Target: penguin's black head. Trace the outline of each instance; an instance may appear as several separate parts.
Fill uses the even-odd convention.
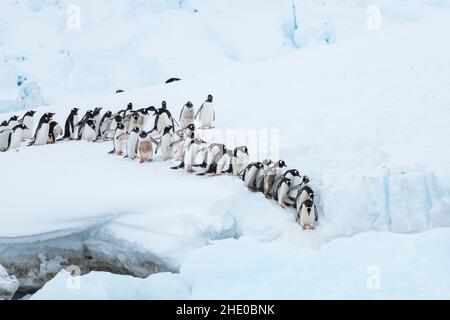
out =
[[[173,131],[174,127],[172,126],[169,126],[165,127],[164,131],[164,135],[167,134],[169,134],[172,129]]]
[[[89,110],[88,112],[87,110],[86,117],[88,117],[92,118],[94,116],[94,112],[91,110]]]
[[[137,121],[139,118],[139,114],[137,113],[133,113],[132,118],[133,116],[133,119]]]
[[[195,125],[193,124],[191,124],[187,126],[187,130],[188,129],[191,131],[195,131]]]
[[[262,169],[264,167],[263,163],[259,162],[258,163],[257,161],[256,166],[258,169]]]
[[[188,108],[192,108],[193,106],[192,102],[190,101],[189,100],[186,104],[186,105]]]
[[[208,95],[207,102],[213,102],[213,96],[212,95]]]
[[[125,128],[123,123],[119,122],[118,124],[117,122],[117,129],[123,130]]]
[[[37,112],[35,111],[31,110],[29,111],[24,115],[27,116],[35,116],[33,115]]]
[[[303,176],[302,181],[304,184],[311,182],[310,181],[310,180],[307,176]]]
[[[101,108],[95,108],[93,114],[94,112],[94,116],[95,115],[101,114],[100,113],[103,108],[99,107]]]
[[[112,117],[112,112],[111,111],[107,111],[105,114],[105,116],[109,118]]]
[[[56,114],[54,113],[47,113],[46,116],[47,114],[49,118],[51,118]]]
[[[143,139],[147,137],[148,133],[144,131],[141,131],[139,135],[141,139],[142,138]]]
[[[93,120],[88,120],[86,123],[88,126],[95,130],[95,121]]]
[[[313,192],[309,195],[312,200],[314,200],[315,194]]]
[[[299,170],[293,169],[291,172],[292,175],[295,176],[300,177],[300,173],[297,171]]]
[[[153,106],[151,106],[145,109],[147,110],[145,111],[150,112],[156,112],[157,111],[155,107]]]
[[[139,133],[140,131],[141,130],[137,127],[136,127],[134,128],[133,128],[132,132]]]
[[[292,182],[290,179],[286,179],[285,182],[289,187],[291,186]]]
[[[162,101],[162,109],[167,109],[167,105],[166,101]]]
[[[132,110],[133,108],[133,104],[130,102],[127,106],[127,110]]]
[[[278,163],[278,167],[280,168],[287,167],[284,161],[283,160],[279,160]]]
[[[191,132],[189,136],[190,139],[194,139],[195,137],[195,136],[194,132]]]
[[[25,130],[29,128],[27,126],[23,124],[19,124],[18,127],[23,130]]]
[[[3,121],[0,125],[0,127],[5,126],[9,125],[8,124],[8,122],[7,121]]]
[[[117,114],[114,118],[114,119],[117,123],[121,123],[123,120],[122,116],[118,115]]]
[[[18,116],[14,115],[16,116],[12,116],[9,120],[10,121],[17,121],[18,120]]]
[[[45,116],[42,118],[43,123],[49,123],[51,120],[51,116],[47,115],[43,115]]]

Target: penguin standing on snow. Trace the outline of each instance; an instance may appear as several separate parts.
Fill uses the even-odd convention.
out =
[[[261,177],[263,185],[263,192],[266,197],[267,198],[271,198],[270,190],[271,190],[276,179],[276,178],[279,174],[279,170],[285,167],[287,167],[284,161],[280,160],[274,163],[266,169]]]
[[[269,197],[271,197],[275,198],[277,193],[277,189],[278,185],[282,179],[286,178],[292,181],[296,180],[295,179],[295,177],[302,177],[297,169],[291,169],[286,171],[282,174],[277,176],[275,180],[272,185],[272,187],[269,194],[268,193]]]
[[[224,153],[217,161],[216,167],[216,171],[215,175],[222,175],[222,174],[227,172],[225,169],[230,167],[231,165],[232,167],[233,150],[227,149]]]
[[[115,114],[111,121],[109,129],[107,131],[103,131],[106,138],[103,138],[107,140],[115,138],[114,137],[114,135],[119,123],[122,123],[123,125],[123,118],[122,116],[117,114],[116,116]]]
[[[315,228],[315,222],[318,221],[318,212],[316,207],[313,201],[311,200],[305,200],[297,209],[297,218],[303,230],[309,229],[314,230]]]
[[[100,108],[95,108],[93,112],[93,118],[95,122],[96,127],[97,135],[98,136],[100,132],[100,128],[99,124],[102,118],[101,111],[104,108],[98,107]]]
[[[197,112],[195,119],[199,118],[200,126],[201,129],[209,128],[209,129],[213,128],[213,124],[215,120],[215,111],[213,101],[213,97],[212,95],[208,95],[207,99],[202,105]]]
[[[263,170],[264,165],[260,162],[253,162],[248,165],[240,174],[243,181],[244,181],[245,185],[248,189],[252,191],[256,191],[255,185],[257,176],[260,171]]]
[[[23,124],[19,124],[12,128],[11,131],[9,139],[8,137],[9,141],[10,142],[5,151],[10,150],[16,149],[20,148],[22,140],[23,140],[23,132],[28,128]]]
[[[145,132],[146,131],[141,131],[139,136],[138,145],[139,159],[140,163],[144,163],[146,161],[152,161],[153,157],[153,148],[152,141],[150,137],[149,133]]]
[[[54,113],[46,113],[41,117],[37,128],[34,136],[34,140],[28,145],[36,145],[34,146],[46,145],[48,141],[50,127],[49,125],[52,120]]]
[[[63,134],[63,131],[60,125],[55,121],[51,121],[49,124],[49,132],[47,144],[52,144],[56,143],[58,137]]]
[[[112,154],[116,153],[117,155],[122,156],[123,156],[125,151],[126,151],[126,144],[127,136],[124,124],[122,123],[118,123],[114,133],[113,144],[113,150],[108,153]]]
[[[292,180],[285,178],[283,178],[279,183],[277,187],[276,195],[275,199],[279,202],[278,203],[282,208],[286,208],[286,204],[289,199],[289,192],[292,184]]]
[[[112,113],[111,111],[107,111],[102,117],[98,125],[99,130],[97,138],[100,139],[107,140],[108,136],[108,130],[110,129],[112,121]]]
[[[249,154],[248,153],[248,148],[245,146],[239,146],[234,149],[230,164],[226,172],[235,176],[238,176],[239,172],[248,165]]]
[[[167,104],[166,101],[162,101],[162,107],[156,111],[155,116],[156,116],[155,120],[154,127],[150,132],[157,131],[161,136],[163,133],[165,128],[169,126],[175,127],[175,121],[172,116],[170,112],[167,108]]]
[[[140,130],[137,126],[131,130],[131,131],[128,136],[127,141],[127,157],[128,157],[133,160],[137,158],[138,150],[138,145],[140,134]]]
[[[141,126],[141,117],[139,112],[132,112],[129,116],[129,120],[127,128],[127,133],[131,133],[135,128],[142,129]]]
[[[205,154],[203,162],[203,163],[198,166],[206,168],[206,171],[197,175],[203,175],[211,173],[215,173],[217,172],[217,168],[218,160],[221,159],[224,154],[226,154],[227,149],[225,145],[223,144],[213,143],[205,150]],[[222,160],[226,161],[226,157]]]
[[[88,119],[84,124],[82,127],[81,136],[81,140],[82,140],[90,142],[95,142],[97,138],[97,128],[96,123],[94,119]]]
[[[20,121],[20,123],[27,127],[25,128],[27,129],[23,129],[22,138],[23,140],[32,139],[33,135],[34,125],[34,116],[36,112],[31,110],[29,111],[27,111]]]
[[[76,132],[76,125],[78,122],[78,113],[79,109],[77,108],[73,108],[70,113],[65,122],[63,139],[74,140],[76,140],[77,135]]]
[[[179,119],[181,128],[184,129],[188,127],[190,125],[194,123],[195,117],[194,108],[192,102],[188,101],[183,107],[180,114],[180,118]]]
[[[164,161],[168,160],[172,158],[173,146],[173,138],[171,132],[174,128],[171,126],[164,128],[164,132],[156,148],[155,153],[156,155],[160,150],[162,158]]]
[[[314,192],[309,186],[305,185],[298,191],[296,199],[296,208],[298,208],[299,209],[303,203],[307,200],[315,201],[314,200],[315,195]]]

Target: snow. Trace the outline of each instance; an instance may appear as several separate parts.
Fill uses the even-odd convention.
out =
[[[36,300],[55,299],[240,299],[448,299],[450,295],[450,278],[446,276],[450,267],[450,258],[442,253],[449,250],[450,236],[449,229],[435,229],[425,233],[413,235],[405,235],[385,232],[379,233],[373,232],[360,234],[352,238],[338,239],[324,246],[320,250],[300,249],[296,246],[281,242],[263,243],[250,238],[221,240],[191,253],[185,261],[179,274],[162,273],[152,275],[145,279],[139,279],[98,272],[93,272],[85,276],[73,278],[66,271],[62,271],[31,298]],[[78,286],[67,285],[74,281]]]
[[[66,142],[0,154],[1,181],[0,188],[0,264],[25,259],[26,254],[50,247],[57,253],[72,245],[116,257],[124,249],[139,257],[122,263],[153,261],[174,273],[153,274],[144,280],[96,272],[82,276],[82,290],[66,291],[67,272],[63,271],[34,297],[162,299],[167,298],[362,298],[448,298],[448,231],[450,226],[449,113],[449,44],[444,40],[449,26],[448,1],[380,1],[381,29],[367,30],[367,8],[371,1],[277,1],[257,2],[191,0],[178,5],[178,1],[120,1],[95,4],[91,1],[77,1],[82,11],[82,29],[74,31],[66,30],[66,1],[1,2],[0,31],[0,112],[0,121],[8,118],[23,106],[17,92],[30,85],[36,94],[29,104],[38,111],[37,118],[47,111],[56,112],[55,119],[62,124],[73,106],[81,107],[80,114],[98,105],[115,112],[132,101],[136,107],[157,106],[164,99],[175,116],[187,101],[192,101],[197,109],[209,93],[215,95],[216,129],[205,136],[208,142],[225,142],[231,147],[248,143],[251,155],[264,158],[263,138],[253,143],[251,137],[273,132],[275,151],[271,158],[285,160],[288,166],[308,175],[317,194],[320,218],[316,232],[303,232],[296,223],[293,210],[283,210],[260,194],[250,193],[236,177],[198,177],[168,169],[173,163],[158,159],[145,165],[106,154],[112,147],[110,143]],[[380,266],[383,277],[381,290],[366,290],[367,267]],[[63,267],[57,258],[43,256],[41,260],[51,264],[44,274],[55,274]],[[29,20],[26,33],[14,16]],[[171,76],[183,77],[183,81],[162,85]],[[413,258],[407,253],[412,243],[417,245]],[[122,295],[113,284],[128,288]],[[17,87],[19,75],[28,79]],[[112,93],[117,89],[126,89],[120,96]],[[147,277],[144,270],[134,273]]]

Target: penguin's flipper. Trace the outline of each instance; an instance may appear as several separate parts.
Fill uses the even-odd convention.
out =
[[[196,174],[198,176],[204,176],[208,173],[205,172],[200,173]]]
[[[194,119],[197,119],[198,116],[201,112],[203,108],[204,104],[202,104],[202,105],[197,112]]]
[[[113,151],[108,152],[108,154],[114,154],[115,152],[115,150],[111,150]]]
[[[151,141],[155,144],[158,145],[159,143],[157,140],[150,136]]]
[[[169,168],[173,170],[183,169],[184,167],[184,161],[183,161],[177,166]]]

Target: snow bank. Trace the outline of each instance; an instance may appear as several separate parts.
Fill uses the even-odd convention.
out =
[[[19,287],[19,282],[15,276],[9,276],[5,268],[1,265],[0,266],[0,300],[8,300],[12,298]]]
[[[66,285],[73,280],[67,272],[63,271],[54,279],[45,285],[32,299],[203,299],[402,299],[447,299],[450,294],[450,279],[447,275],[450,265],[450,258],[445,254],[450,248],[450,229],[437,229],[423,234],[405,235],[389,233],[370,233],[360,234],[352,238],[336,240],[322,247],[319,251],[298,248],[282,242],[263,243],[249,239],[231,240],[222,240],[194,252],[184,262],[179,274],[155,274],[143,280],[102,273],[92,273],[77,279],[78,288]]]

